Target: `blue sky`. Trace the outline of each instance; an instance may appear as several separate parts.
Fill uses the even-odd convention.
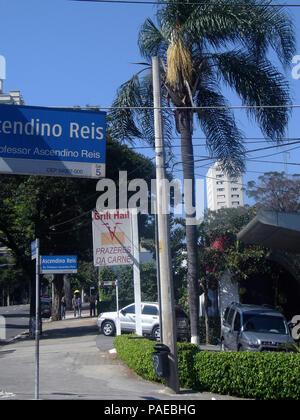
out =
[[[154,5],[96,3],[65,0],[0,0],[1,23],[0,28],[0,54],[6,58],[6,79],[4,83],[4,91],[21,90],[26,105],[47,106],[99,105],[105,107],[110,107],[118,87],[125,81],[139,68],[132,63],[140,61],[137,43],[138,30],[147,17],[153,17],[156,9]],[[247,162],[247,171],[244,176],[244,182],[255,179],[264,172],[274,170],[281,171],[285,170],[289,173],[300,173],[300,167],[296,165],[284,165],[283,149],[272,149],[253,153],[248,156],[264,162]],[[261,131],[247,119],[245,110],[235,111],[240,127],[247,138],[247,148],[251,150],[270,145],[263,141]],[[300,107],[292,110],[292,116],[288,131],[288,138],[299,138]],[[293,104],[300,105],[300,79],[294,80],[290,70],[286,74],[292,90]],[[300,145],[289,146],[290,152],[285,155],[287,164],[300,164]],[[287,8],[294,20],[297,39],[300,39],[300,7]],[[194,148],[196,157],[208,153],[203,146]],[[233,95],[229,94],[230,105],[240,105],[238,99]],[[206,173],[208,168],[197,168],[196,172],[201,179]],[[203,144],[201,133],[195,132],[195,144]],[[298,0],[291,0],[288,4],[298,4]],[[147,156],[154,157],[153,152],[149,151]],[[179,139],[175,139],[174,144],[179,145]],[[300,44],[296,53],[300,55]],[[173,176],[180,177],[180,171]],[[180,162],[179,149],[177,158]]]

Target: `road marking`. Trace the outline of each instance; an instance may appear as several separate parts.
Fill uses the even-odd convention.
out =
[[[14,393],[8,392],[1,390],[0,393],[0,399],[11,398],[15,397],[16,395]]]

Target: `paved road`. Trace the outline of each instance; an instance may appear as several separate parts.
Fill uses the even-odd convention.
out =
[[[207,393],[192,392],[183,390],[179,395],[170,394],[163,385],[143,380],[127,367],[118,359],[116,354],[112,354],[106,351],[113,347],[113,338],[104,336],[98,332],[95,318],[85,317],[81,318],[70,318],[62,321],[50,322],[45,322],[43,326],[43,336],[40,341],[40,399],[69,399],[73,400],[84,399],[91,399],[104,400],[103,405],[112,407],[111,400],[115,400],[115,407],[119,406],[117,400],[122,400],[123,406],[127,400],[142,400],[146,401],[161,400],[184,400],[189,405],[194,400],[229,399],[233,398]],[[7,345],[0,346],[0,400],[19,399],[34,399],[35,359],[35,341],[25,336]]]

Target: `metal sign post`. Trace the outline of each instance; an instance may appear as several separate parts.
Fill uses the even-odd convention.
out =
[[[121,335],[120,319],[119,314],[119,280],[117,280],[116,283],[116,305],[117,313],[116,328],[117,336]]]
[[[35,244],[35,250],[34,257],[36,260],[36,300],[35,307],[36,305],[35,328],[35,399],[38,400],[39,398],[39,338],[40,330],[39,325],[40,319],[39,308],[40,304],[39,287],[39,270],[40,266],[39,245],[39,239],[36,239]]]

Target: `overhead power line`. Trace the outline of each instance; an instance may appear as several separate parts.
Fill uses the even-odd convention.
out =
[[[260,110],[269,109],[278,109],[285,108],[283,109],[294,108],[300,108],[300,104],[293,104],[271,105],[266,105],[263,104],[259,105],[237,105],[229,106],[231,105],[223,106],[187,106],[183,107],[169,106],[156,107],[152,106],[109,106],[109,107],[97,105],[93,106],[80,107],[80,110],[133,110],[158,110],[156,109],[165,110],[173,110],[175,111],[179,109],[182,110],[206,110],[210,109],[214,110],[235,109],[262,109]],[[75,109],[78,107],[62,106],[58,107],[56,106],[53,108],[66,109]],[[86,1],[84,0],[71,0],[74,1]]]
[[[70,1],[93,2],[113,4],[132,4],[137,5],[135,4],[144,5],[165,5],[171,3],[168,1],[154,1],[148,0],[150,1],[144,0],[140,1],[136,0],[72,0]],[[280,7],[278,8],[287,7],[300,7],[300,4],[281,4],[259,3],[255,4],[251,3],[249,5],[242,3],[235,3],[234,6],[253,7]],[[189,1],[191,2],[185,1],[187,2],[172,2],[172,4],[189,5],[205,6],[214,5],[213,1],[212,3],[206,2]],[[224,6],[230,7],[224,0]]]

